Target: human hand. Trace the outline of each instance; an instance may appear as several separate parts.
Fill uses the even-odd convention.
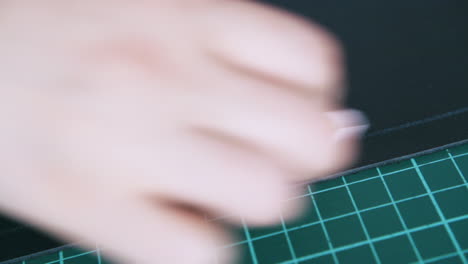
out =
[[[0,13],[0,121],[0,207],[9,214],[30,222],[65,239],[97,242],[114,258],[131,263],[212,263],[216,247],[226,243],[228,237],[222,229],[187,208],[213,215],[242,215],[248,225],[273,224],[279,211],[288,219],[297,214],[301,206],[282,203],[286,198],[297,195],[296,183],[310,179],[319,179],[348,165],[354,159],[359,132],[364,128],[358,113],[341,109],[344,81],[341,50],[333,37],[317,26],[281,11],[252,2],[195,0],[179,1],[8,1]]]

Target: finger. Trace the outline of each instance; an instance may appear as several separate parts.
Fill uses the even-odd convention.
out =
[[[358,160],[360,151],[360,142],[370,126],[369,120],[367,118],[364,113],[357,110],[340,110],[332,112],[325,113],[335,126],[336,130],[334,137],[337,145],[339,145],[340,149],[336,154],[334,159],[332,162],[336,166],[324,174],[327,177],[333,176],[333,174],[345,169]]]
[[[110,191],[111,186],[101,187],[101,191],[96,191],[92,188],[85,188],[77,187],[64,189],[57,183],[40,184],[28,189],[29,195],[18,196],[18,204],[8,205],[6,209],[10,214],[51,232],[61,238],[76,242],[81,240],[91,249],[95,249],[96,242],[103,247],[104,252],[124,263],[190,263],[214,263],[215,256],[227,263],[230,257],[228,251],[218,252],[217,248],[228,243],[228,237],[216,226],[207,222],[203,218],[181,211],[175,210],[157,203],[145,201],[140,197],[117,194]]]
[[[99,137],[90,139],[88,142],[72,143],[74,166],[76,175],[83,175],[83,181],[92,182],[97,186],[108,186],[108,192],[142,193],[148,196],[155,196],[162,199],[174,200],[207,210],[216,215],[243,215],[247,223],[255,224],[270,224],[276,221],[278,212],[284,208],[283,200],[295,195],[295,191],[288,188],[290,172],[278,167],[275,163],[252,151],[215,138],[211,135],[193,134],[193,131],[172,131],[170,135],[165,135],[160,138],[123,136],[108,132]],[[284,209],[287,218],[295,214],[295,208],[289,206]]]
[[[227,236],[220,231],[217,227],[207,222],[203,218],[156,204],[149,205],[139,201],[132,203],[122,200],[121,203],[110,211],[98,221],[97,226],[98,230],[93,233],[97,240],[108,248],[111,254],[122,259],[128,260],[128,263],[185,263],[189,264],[196,263],[217,263],[216,259],[226,264],[232,256],[220,255],[229,253],[218,249],[228,243]]]
[[[356,111],[344,112],[342,123],[338,122],[325,113],[326,109],[316,103],[315,98],[311,96],[307,97],[258,80],[240,77],[235,74],[220,71],[216,74],[212,74],[213,83],[217,83],[222,89],[212,91],[210,100],[203,98],[190,107],[190,121],[196,126],[214,130],[247,143],[274,159],[287,169],[299,172],[291,175],[303,178],[322,177],[324,173],[342,165],[335,163],[338,156],[348,156],[354,154],[351,147],[343,149],[335,136],[342,127],[360,125],[361,117]]]
[[[213,10],[202,19],[206,31],[199,35],[204,38],[199,41],[207,47],[208,51],[217,57],[228,63],[260,75],[265,75],[274,80],[289,82],[312,92],[325,94],[334,97],[342,97],[341,92],[337,88],[343,86],[342,56],[340,46],[333,37],[318,26],[310,23],[305,20],[274,8],[251,2],[233,1],[212,6]]]
[[[184,149],[174,148],[170,151],[165,151],[164,157],[159,157],[164,165],[164,170],[159,166],[155,167],[154,155],[148,157],[147,162],[138,165],[139,171],[144,168],[145,173],[141,188],[148,194],[155,194],[160,198],[178,201],[206,210],[217,216],[235,215],[242,216],[248,224],[259,225],[272,224],[276,223],[280,211],[284,212],[285,218],[290,218],[296,215],[301,205],[297,204],[290,204],[286,207],[285,200],[291,197],[299,195],[298,190],[290,186],[288,172],[278,167],[272,162],[247,149],[230,144],[223,139],[201,131],[184,143]],[[161,173],[167,173],[161,178]],[[184,140],[179,138],[179,143]]]
[[[85,129],[80,130],[81,135],[70,140],[64,140],[65,150],[61,152],[65,160],[73,161],[68,167],[73,169],[72,176],[60,181],[78,179],[82,182],[91,183],[95,186],[108,186],[108,192],[142,193],[184,202],[217,214],[232,214],[243,215],[249,223],[266,224],[276,220],[277,211],[282,207],[281,201],[289,197],[292,193],[288,188],[290,172],[282,169],[270,160],[249,149],[245,149],[221,140],[208,138],[213,135],[193,135],[191,130],[171,129],[165,132],[153,129],[159,124],[152,126],[145,126],[145,133],[126,128],[106,127],[90,131]],[[292,207],[289,211],[295,211]]]

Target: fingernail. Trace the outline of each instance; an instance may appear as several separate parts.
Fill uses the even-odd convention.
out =
[[[358,110],[352,109],[345,109],[347,110],[342,110],[330,112],[327,112],[326,115],[333,124],[335,125],[336,129],[334,137],[337,142],[346,138],[351,138],[362,137],[370,127],[370,123],[364,113]]]

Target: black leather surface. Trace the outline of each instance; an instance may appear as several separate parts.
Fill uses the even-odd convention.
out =
[[[404,156],[462,141],[468,139],[468,1],[462,0],[295,0],[266,1],[315,20],[328,28],[343,42],[346,49],[350,90],[349,105],[364,110],[369,116],[372,127],[365,139],[362,161],[355,168],[376,164]],[[0,261],[32,253],[61,245],[26,228],[4,227],[2,231],[0,220]]]

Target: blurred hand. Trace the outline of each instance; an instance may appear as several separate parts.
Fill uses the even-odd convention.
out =
[[[292,186],[305,180],[322,178],[349,165],[355,155],[357,141],[364,125],[358,112],[341,109],[344,81],[340,48],[335,39],[319,27],[282,11],[256,3],[243,1],[175,0],[171,1],[21,0],[3,2],[0,13],[0,206],[5,212],[69,240],[97,241],[116,259],[129,263],[213,263],[216,247],[228,243],[228,237],[222,229],[187,208],[212,215],[242,215],[248,225],[273,224],[279,211],[287,218],[297,215],[300,205],[283,204],[284,199],[300,194]],[[231,256],[221,256],[222,262],[228,262]]]

